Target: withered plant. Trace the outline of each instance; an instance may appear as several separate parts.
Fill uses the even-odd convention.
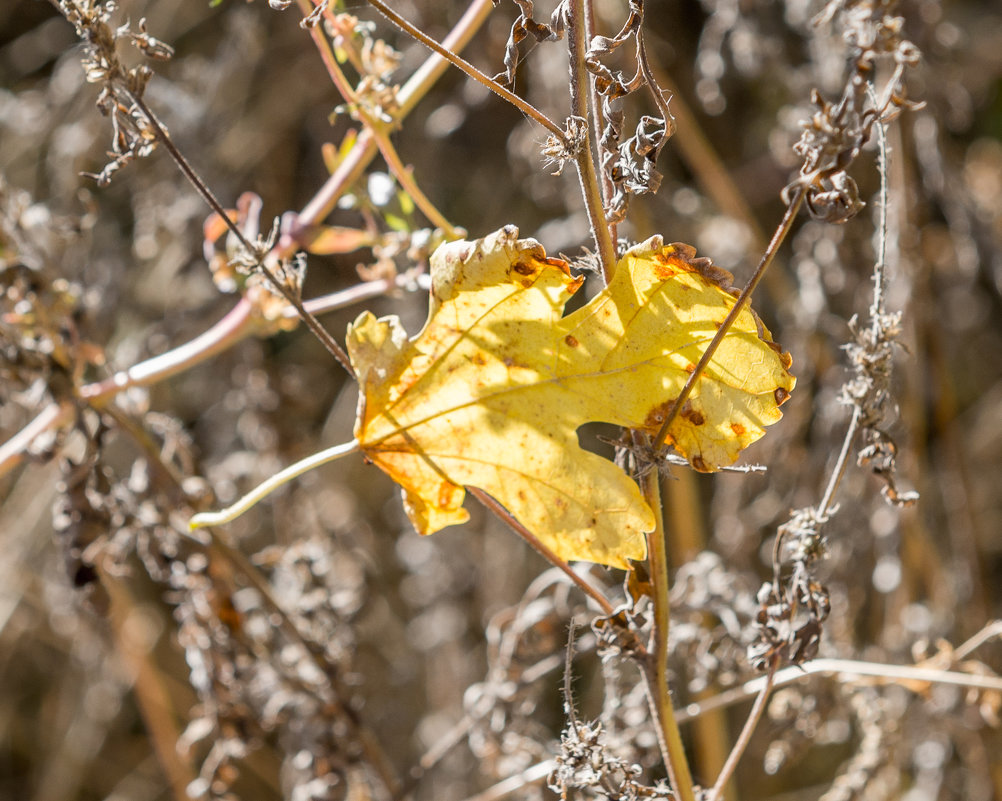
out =
[[[961,799],[1002,798],[999,558],[1002,359],[1002,149],[998,108],[1002,15],[973,1],[945,8],[925,0],[655,3],[651,0],[445,3],[270,0],[270,4],[54,0],[49,8],[23,0],[3,11],[0,105],[0,492],[0,668],[4,673],[0,795],[28,799],[455,799]],[[741,289],[656,433],[586,425],[580,439],[634,477],[656,519],[644,559],[625,571],[561,559],[495,499],[471,486],[470,523],[426,538],[415,534],[392,483],[350,445],[358,388],[342,332],[361,307],[397,314],[416,332],[429,300],[429,261],[439,245],[513,225],[568,261],[593,295],[610,281],[622,253],[655,234],[693,244]],[[739,313],[753,299],[798,377],[783,418],[738,466],[704,477],[672,450],[669,429]]]

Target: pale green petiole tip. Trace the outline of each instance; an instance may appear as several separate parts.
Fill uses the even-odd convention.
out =
[[[270,477],[230,506],[217,512],[206,512],[193,515],[188,522],[189,531],[194,531],[200,528],[221,525],[232,521],[254,506],[272,492],[293,479],[314,468],[359,450],[359,444],[355,439],[347,443],[324,450],[299,461]]]

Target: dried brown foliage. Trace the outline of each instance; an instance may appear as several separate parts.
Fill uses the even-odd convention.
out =
[[[612,248],[658,233],[693,244],[740,278],[750,275],[787,203],[805,205],[756,295],[756,306],[793,358],[799,385],[782,424],[753,453],[768,471],[700,476],[672,464],[662,483],[671,579],[667,677],[695,784],[712,787],[768,670],[777,682],[725,798],[960,799],[999,798],[1000,626],[1002,410],[1002,14],[982,3],[911,0],[624,2],[583,5],[501,1],[463,54],[557,125],[548,131],[454,71],[416,93],[408,82],[428,53],[365,4],[304,5],[268,4],[16,0],[0,8],[0,463],[0,672],[0,797],[27,799],[328,799],[673,798],[645,686],[657,619],[653,574],[581,571],[611,609],[601,608],[482,509],[466,527],[422,539],[409,530],[392,485],[359,459],[307,475],[225,529],[190,535],[188,517],[223,504],[319,446],[349,439],[357,390],[287,306],[301,295],[337,341],[360,301],[416,324],[424,309],[423,271],[430,251],[461,226],[477,236],[508,222],[593,266],[605,259],[602,240],[588,240],[600,214]],[[440,41],[468,4],[391,4]],[[171,162],[165,143],[183,155],[237,223],[228,231]],[[590,115],[568,109],[568,49],[580,60]],[[594,145],[597,206],[572,173],[589,141]],[[624,464],[645,458],[642,443],[617,438]],[[611,432],[586,430],[581,438],[611,454]]]

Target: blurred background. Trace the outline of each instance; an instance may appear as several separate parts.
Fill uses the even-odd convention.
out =
[[[78,429],[36,441],[29,459],[0,480],[0,798],[39,801],[170,799],[202,795],[247,799],[376,797],[372,765],[386,759],[382,785],[430,799],[541,797],[563,723],[561,680],[569,619],[579,621],[576,702],[583,718],[602,716],[623,758],[651,767],[655,750],[635,674],[596,655],[590,611],[525,544],[470,500],[471,523],[422,539],[410,529],[392,481],[357,457],[309,473],[225,529],[227,542],[202,547],[185,540],[183,506],[211,489],[218,507],[296,459],[351,438],[358,392],[305,328],[241,343],[167,381],[123,397],[103,419],[82,413]],[[903,312],[886,433],[897,446],[897,487],[920,492],[920,502],[902,510],[885,501],[883,480],[851,461],[825,532],[829,555],[817,572],[833,598],[821,654],[901,664],[948,653],[1002,614],[1002,55],[1002,8],[979,0],[909,0],[896,7],[924,60],[908,77],[909,99],[925,102],[889,125],[889,309]],[[203,257],[202,225],[209,212],[163,151],[125,167],[106,188],[83,175],[103,168],[112,133],[83,74],[75,31],[50,3],[9,0],[0,6],[0,276],[3,288],[0,439],[7,440],[82,377],[92,381],[188,341],[221,319],[237,299],[218,290]],[[766,473],[701,475],[676,467],[663,483],[673,572],[673,686],[679,703],[712,695],[753,675],[744,655],[777,528],[795,509],[819,503],[851,415],[838,396],[851,373],[843,347],[871,303],[879,176],[872,146],[851,168],[867,206],[844,226],[800,217],[754,304],[778,342],[791,352],[798,385],[781,422],[745,456]],[[794,151],[814,88],[833,101],[845,83],[845,45],[836,29],[811,24],[823,7],[807,0],[708,0],[668,4],[647,0],[646,46],[676,116],[677,132],[660,157],[660,192],[633,199],[620,237],[688,242],[744,282],[783,214],[780,192],[801,166]],[[262,222],[306,204],[328,176],[323,146],[342,144],[353,121],[333,112],[341,102],[294,8],[280,14],[263,3],[122,0],[113,24],[145,18],[148,31],[177,52],[157,65],[145,98],[225,207],[249,190],[263,198]],[[997,695],[941,686],[850,686],[816,675],[778,691],[742,765],[732,798],[988,799],[1002,796]],[[577,258],[592,245],[573,168],[556,177],[541,157],[542,130],[453,69],[427,95],[392,138],[419,185],[449,220],[478,238],[511,222],[555,253]],[[328,222],[412,230],[429,224],[393,191],[380,158]],[[561,42],[538,45],[519,67],[515,88],[555,120],[567,116],[566,49]],[[747,702],[684,727],[698,781],[709,783],[748,711]],[[365,250],[309,259],[305,298],[355,286],[361,266],[388,266]],[[404,290],[323,316],[336,339],[362,309],[397,314],[413,334],[426,316],[427,296]],[[499,73],[516,5],[502,2],[464,53],[487,74]],[[403,82],[427,55],[362,2],[346,7],[402,55],[393,81]],[[392,4],[438,40],[461,17],[465,2]],[[1002,671],[998,634],[965,658],[971,671]],[[628,13],[625,2],[596,2],[600,33],[615,34]],[[83,343],[95,354],[81,377],[59,355]],[[623,576],[596,569],[594,579],[615,596]],[[510,776],[522,777],[504,793],[476,796]],[[609,454],[597,425],[581,437]],[[400,271],[413,268],[403,249],[392,260]],[[638,94],[630,112],[652,112]]]

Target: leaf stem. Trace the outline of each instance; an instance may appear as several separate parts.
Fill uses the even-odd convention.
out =
[[[653,443],[653,453],[659,454],[666,442],[670,428],[698,380],[737,317],[747,304],[752,294],[770,265],[789,231],[803,201],[806,190],[800,187],[789,203],[785,213],[755,271],[735,301],[734,305],[717,330],[669,411]]]
[[[567,136],[563,130],[532,104],[512,92],[482,72],[473,65],[427,35],[379,0],[366,0],[371,5],[391,22],[412,37],[447,60],[469,77],[483,85],[513,105],[526,115],[548,130],[563,143],[567,145]]]
[[[230,522],[247,511],[271,493],[286,483],[314,468],[336,460],[359,450],[359,443],[354,439],[349,442],[320,451],[293,464],[271,476],[230,506],[218,512],[200,513],[193,516],[189,522],[189,529],[193,530],[204,527],[221,525]]]
[[[593,237],[596,243],[606,284],[611,282],[617,259],[616,248],[605,216],[602,191],[598,179],[590,127],[588,123],[591,80],[586,67],[585,58],[587,50],[585,12],[585,0],[571,0],[567,17],[570,82],[571,115],[582,122],[579,141],[573,144],[574,157]]]
[[[680,801],[695,801],[692,777],[672,704],[668,682],[668,640],[670,621],[669,580],[659,472],[652,468],[641,478],[641,488],[645,499],[654,514],[656,528],[647,535],[649,576],[652,587],[653,621],[647,658],[642,661],[648,697],[664,761],[672,787]]]

